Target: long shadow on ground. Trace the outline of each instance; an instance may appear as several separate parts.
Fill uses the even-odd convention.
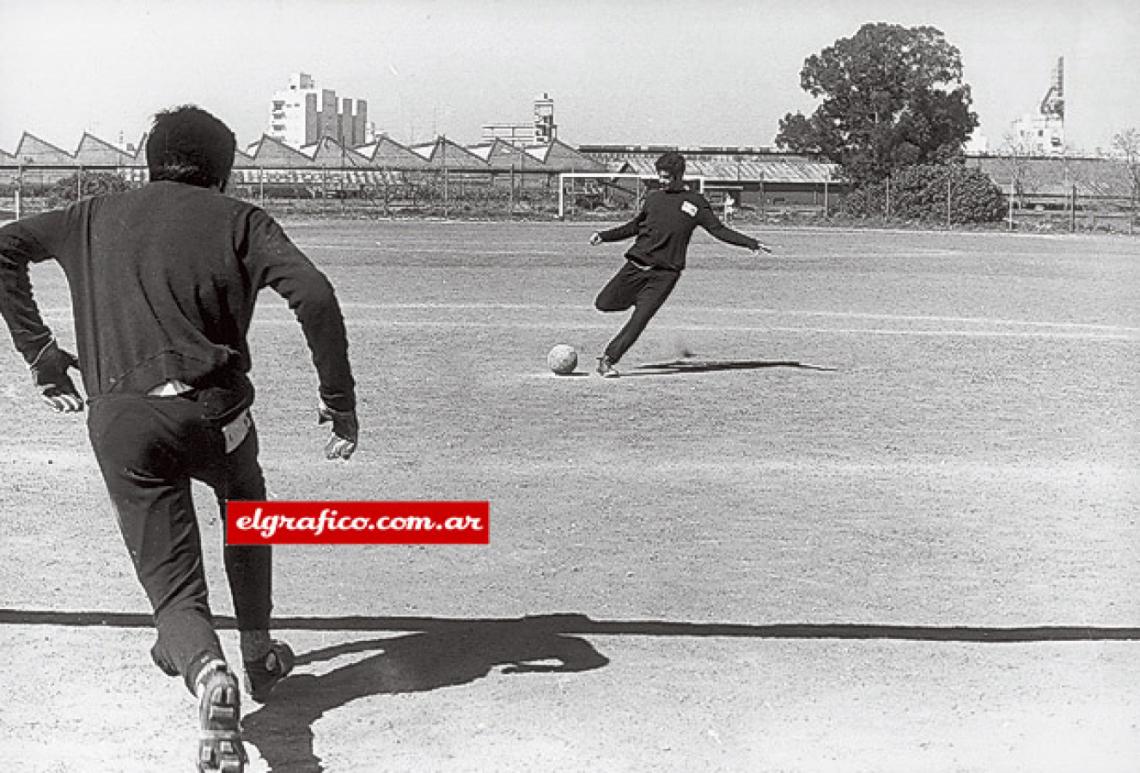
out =
[[[324,714],[357,699],[373,695],[426,691],[476,681],[501,666],[501,673],[579,672],[604,667],[610,662],[584,636],[637,636],[823,640],[890,640],[1003,644],[1048,642],[1140,641],[1140,627],[1051,626],[987,627],[825,623],[795,623],[766,625],[664,621],[597,621],[581,614],[558,614],[509,619],[454,619],[423,617],[295,617],[274,619],[275,630],[393,632],[390,638],[368,638],[300,654],[298,666],[311,665],[349,654],[373,653],[322,675],[298,673],[282,681],[269,703],[245,715],[245,739],[257,747],[274,773],[316,773],[324,769],[313,748],[313,725]],[[128,628],[151,628],[153,619],[148,614],[0,609],[0,625],[114,626]],[[233,617],[218,617],[219,628],[234,628]]]
[[[256,746],[274,773],[309,773],[324,770],[314,751],[313,724],[328,712],[357,699],[375,695],[426,691],[472,682],[489,674],[497,666],[505,674],[584,671],[604,667],[609,661],[584,639],[562,633],[557,617],[530,617],[519,620],[474,621],[396,637],[355,641],[302,654],[297,661],[301,667],[349,654],[374,653],[364,658],[321,675],[298,674],[281,681],[269,703],[243,718],[244,739]]]
[[[791,360],[712,360],[683,358],[667,362],[643,364],[622,372],[622,376],[642,376],[696,374],[720,371],[741,370],[753,370],[771,368],[788,368],[813,371],[834,372],[835,368],[822,367]]]
[[[887,640],[972,643],[1016,643],[1108,641],[1140,641],[1140,627],[1064,625],[997,627],[830,623],[745,624],[731,623],[698,623],[654,620],[624,621],[593,620],[584,615],[567,613],[510,619],[470,619],[409,616],[401,617],[349,616],[325,617],[282,617],[273,619],[274,630],[361,631],[420,632],[443,636],[470,629],[503,626],[502,630],[530,626],[546,635],[564,636],[568,635],[647,636],[783,639]],[[0,625],[50,625],[76,627],[153,628],[153,618],[150,614],[101,611],[78,611],[72,612],[0,608]],[[236,624],[233,616],[214,616],[218,629],[235,629]]]

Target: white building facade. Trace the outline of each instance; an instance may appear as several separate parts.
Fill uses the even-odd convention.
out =
[[[490,142],[499,139],[510,144],[520,146],[547,145],[557,139],[557,125],[554,119],[554,102],[546,92],[534,100],[534,119],[528,123],[490,123],[482,125],[482,137],[484,142]]]
[[[372,141],[370,124],[367,119],[367,101],[338,98],[334,90],[318,88],[311,74],[298,72],[291,75],[288,88],[275,92],[270,107],[267,135],[297,149],[316,142],[323,137],[328,137],[350,147],[362,145]]]
[[[1040,156],[1063,155],[1066,149],[1064,125],[1065,110],[1063,57],[1058,60],[1053,72],[1051,85],[1041,103],[1037,114],[1027,114],[1012,125],[1012,139],[1022,151],[1032,155]]]

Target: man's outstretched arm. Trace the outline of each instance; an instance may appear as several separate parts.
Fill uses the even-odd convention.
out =
[[[596,245],[606,242],[612,242],[619,241],[636,236],[639,231],[641,222],[645,219],[646,213],[643,208],[635,217],[628,222],[620,226],[610,229],[593,233],[590,238],[590,245]]]
[[[771,249],[756,239],[733,229],[719,220],[709,204],[705,202],[698,210],[698,223],[711,235],[721,241],[737,246],[745,247],[756,253],[771,253]]]
[[[15,346],[30,368],[33,382],[40,391],[42,399],[55,410],[61,412],[82,411],[83,401],[68,373],[68,368],[78,368],[78,360],[74,355],[61,349],[43,320],[34,298],[28,270],[29,263],[42,261],[51,257],[50,249],[43,245],[36,231],[46,229],[47,234],[62,226],[53,221],[57,213],[47,213],[35,218],[10,224],[0,229],[0,312],[8,328]]]

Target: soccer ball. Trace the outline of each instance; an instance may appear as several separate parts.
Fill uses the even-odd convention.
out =
[[[548,354],[547,359],[548,366],[553,373],[560,375],[566,375],[572,373],[577,365],[578,357],[576,350],[571,346],[564,344],[560,344],[553,347]]]

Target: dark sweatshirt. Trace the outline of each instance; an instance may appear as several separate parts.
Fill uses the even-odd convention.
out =
[[[598,233],[604,242],[618,241],[636,236],[636,241],[626,253],[626,258],[643,265],[676,271],[685,269],[687,249],[693,232],[698,224],[720,241],[755,250],[759,244],[757,240],[725,226],[717,217],[704,196],[681,187],[671,187],[648,192],[643,208],[635,218],[624,225]]]
[[[62,266],[70,287],[83,383],[90,399],[113,393],[144,393],[170,379],[193,385],[250,371],[250,356],[246,339],[259,289],[269,287],[285,298],[301,324],[319,377],[320,396],[335,410],[355,408],[354,383],[348,359],[345,324],[331,284],[264,210],[209,189],[164,180],[124,193],[91,198],[72,206],[11,223],[0,229],[0,311],[22,356],[29,364],[52,337],[33,299],[27,264],[55,257]]]

